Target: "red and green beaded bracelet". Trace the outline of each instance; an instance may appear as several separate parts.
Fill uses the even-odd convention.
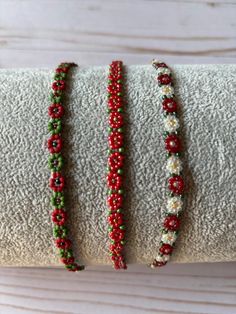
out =
[[[163,224],[162,233],[157,255],[150,266],[153,268],[166,265],[169,260],[173,250],[180,226],[180,215],[182,211],[183,203],[183,199],[184,181],[182,175],[182,163],[180,159],[182,148],[179,132],[179,128],[180,124],[177,116],[178,106],[175,97],[171,71],[169,67],[164,63],[153,60],[152,65],[156,69],[158,74],[157,79],[158,85],[160,89],[164,119],[164,137],[165,149],[167,152],[167,161],[166,168],[168,175],[168,184],[169,194],[167,200],[165,216]]]
[[[109,135],[108,139],[109,143],[108,169],[107,180],[108,195],[107,202],[109,208],[108,217],[110,245],[109,249],[112,262],[115,269],[125,269],[127,268],[123,254],[124,245],[125,229],[123,211],[123,175],[124,153],[124,149],[123,144],[124,140],[123,129],[123,90],[122,86],[123,76],[123,65],[121,61],[113,61],[109,67],[108,85],[107,89],[108,93],[108,103],[109,125]]]
[[[65,183],[64,177],[62,173],[63,164],[62,147],[62,117],[64,112],[63,99],[67,84],[66,80],[68,75],[69,70],[77,65],[73,63],[61,63],[55,71],[54,80],[52,84],[52,91],[50,99],[51,103],[48,109],[48,113],[50,120],[48,124],[48,128],[51,134],[47,144],[50,154],[48,164],[51,171],[51,176],[49,181],[49,185],[53,193],[51,200],[52,205],[54,209],[51,216],[53,224],[54,224],[53,233],[55,244],[59,250],[60,260],[68,271],[80,271],[84,269],[84,265],[76,264],[72,249],[72,243],[68,236],[68,228],[66,227],[67,213],[65,206],[65,199],[64,195]]]

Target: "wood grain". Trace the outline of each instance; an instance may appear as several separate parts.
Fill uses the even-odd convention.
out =
[[[138,0],[134,1],[118,0],[79,0],[0,0],[0,67],[10,68],[29,67],[53,67],[62,60],[70,60],[78,62],[81,66],[107,64],[114,58],[121,58],[127,64],[146,64],[154,57],[162,58],[168,63],[236,63],[236,0]],[[164,268],[154,272],[144,266],[130,266],[128,271],[115,272],[109,267],[90,267],[88,270],[75,275],[60,269],[0,268],[0,314],[23,314],[36,313],[59,314],[98,314],[102,313],[127,314],[147,313],[170,314],[236,314],[236,263],[216,263],[214,264],[170,264]]]
[[[155,271],[151,270],[144,266],[136,265],[131,265],[127,271],[116,272],[110,267],[89,267],[88,270],[74,275],[61,269],[42,269],[24,268],[20,269],[10,268],[0,268],[0,313],[93,313],[163,313],[184,314],[188,313],[207,314],[236,314],[236,272],[235,263],[225,263],[226,268],[221,262],[213,264],[170,264],[165,268]]]
[[[114,58],[122,58],[127,64],[142,63],[148,63],[154,56],[162,57],[167,61],[173,63],[234,63],[236,59],[236,26],[235,22],[236,10],[236,1],[196,1],[190,0],[180,1],[172,0],[166,1],[136,0],[134,6],[131,1],[87,0],[74,1],[60,0],[42,0],[38,1],[28,0],[0,0],[0,48],[1,54],[0,63],[1,67],[20,67],[51,66],[63,59],[70,59],[76,61],[81,65],[93,65],[106,64]]]

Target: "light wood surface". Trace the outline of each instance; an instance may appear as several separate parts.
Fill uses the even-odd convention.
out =
[[[114,58],[120,58],[127,64],[146,64],[154,57],[160,57],[168,63],[236,63],[236,0],[230,0],[138,0],[134,1],[94,0],[36,0],[0,0],[0,68],[36,67],[53,67],[62,60],[77,61],[81,66],[107,64]],[[155,272],[143,266],[130,266],[128,271],[115,272],[109,267],[92,267],[85,271],[75,275],[60,269],[0,268],[0,314],[36,313],[65,314],[148,313],[169,314],[236,314],[236,263],[216,263],[214,264],[193,264],[183,265],[171,264]]]
[[[236,56],[236,26],[235,22],[236,10],[236,0],[211,1],[203,0],[199,1],[195,0],[137,0],[133,1],[95,0],[40,0],[36,1],[30,0],[0,0],[0,47],[1,51],[0,62],[0,67],[52,67],[60,61],[66,59],[76,61],[81,65],[94,65],[106,64],[114,58],[121,58],[125,63],[132,64],[142,63],[147,64],[154,56],[163,57],[167,62],[176,63],[234,63]]]
[[[73,275],[61,269],[0,269],[0,313],[9,314],[27,313],[84,314],[91,313],[96,314],[109,313],[120,314],[155,313],[186,314],[236,314],[236,272],[234,263],[215,263],[213,264],[170,264],[164,268],[154,271],[144,266],[137,265],[130,265],[129,270],[116,272],[110,267],[90,267],[85,271]]]

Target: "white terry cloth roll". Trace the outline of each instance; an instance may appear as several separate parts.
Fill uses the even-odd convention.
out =
[[[184,149],[183,161],[186,186],[184,202],[184,210],[180,232],[172,258],[172,262],[198,262],[231,261],[236,260],[236,194],[235,190],[236,176],[236,113],[236,65],[176,65],[172,67],[175,78],[175,91],[180,104],[181,135]],[[49,154],[45,144],[49,135],[47,127],[49,98],[54,70],[44,69],[9,69],[0,71],[0,244],[1,249],[0,265],[46,266],[51,265],[61,265],[53,243],[51,218],[52,206],[50,202],[51,192],[48,186],[50,174],[47,164]],[[72,241],[76,259],[86,265],[97,264],[111,264],[108,252],[109,239],[107,233],[106,179],[108,122],[106,89],[107,85],[108,66],[74,69],[72,74],[65,115],[63,119],[64,126],[63,130],[66,184],[66,208],[69,214],[70,237]],[[166,203],[167,184],[166,162],[163,137],[163,118],[158,85],[156,79],[157,74],[151,65],[125,67],[126,75],[127,102],[125,110],[125,145],[126,149],[125,182],[125,197],[124,208],[127,226],[125,256],[128,263],[150,263],[157,253]]]

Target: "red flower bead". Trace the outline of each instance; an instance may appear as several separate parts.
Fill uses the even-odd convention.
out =
[[[108,105],[111,110],[117,110],[122,107],[122,101],[121,97],[117,96],[114,96],[110,97],[108,101]]]
[[[116,241],[114,242],[118,242],[122,240],[123,240],[125,234],[124,230],[118,229],[120,228],[116,228],[112,230],[109,234],[110,239]]]
[[[162,104],[163,108],[163,110],[165,110],[167,112],[172,113],[177,111],[177,105],[176,101],[175,101],[171,98],[165,98]]]
[[[121,66],[122,65],[122,61],[120,60],[116,60],[112,61],[112,63],[110,65],[110,67],[115,68],[113,67]]]
[[[159,251],[161,251],[159,252],[165,255],[168,255],[172,253],[173,249],[174,248],[170,245],[168,244],[164,244],[160,247]]]
[[[169,215],[171,216],[167,216],[164,221],[164,227],[168,230],[172,231],[176,231],[178,230],[180,226],[180,222],[179,218],[175,215]]]
[[[122,183],[122,177],[118,174],[114,172],[110,172],[107,176],[107,183],[109,187],[110,188],[116,190],[117,190],[121,187]]]
[[[112,227],[117,228],[119,228],[123,223],[123,215],[120,213],[113,213],[108,217],[108,221]]]
[[[62,249],[66,249],[70,248],[71,244],[71,241],[68,239],[62,238],[58,238],[60,239],[56,239],[55,242],[55,243],[57,247],[58,248]]]
[[[48,111],[49,116],[54,119],[61,118],[64,112],[64,109],[62,105],[60,104],[51,104],[53,105],[49,106]]]
[[[165,140],[165,146],[166,150],[170,152],[171,153],[177,153],[181,151],[181,142],[177,135],[173,134],[171,134],[167,136]]]
[[[111,112],[109,119],[109,123],[112,128],[118,128],[122,127],[123,123],[123,118],[122,114],[121,114],[117,112]]]
[[[59,134],[55,134],[53,135],[48,139],[47,143],[48,149],[52,154],[55,153],[59,153],[61,151],[62,147],[62,139],[60,135]]]
[[[113,83],[117,83],[118,80],[122,80],[123,77],[122,76],[120,72],[121,72],[121,68],[120,70],[115,72],[115,73],[112,72],[108,77],[109,80]]]
[[[61,262],[66,265],[73,264],[75,260],[74,257],[70,257],[68,258],[61,258]]]
[[[113,131],[109,136],[109,140],[110,148],[113,149],[118,149],[122,147],[123,143],[123,136],[120,132],[116,131]]]
[[[184,182],[182,177],[178,175],[175,176],[171,177],[170,177],[168,181],[169,185],[168,186],[171,191],[176,194],[182,194],[182,193],[184,189]]]
[[[110,250],[113,254],[118,255],[120,255],[123,249],[123,245],[119,242],[118,242],[114,244],[111,244],[110,246]]]
[[[52,213],[52,220],[56,225],[60,225],[61,226],[65,224],[66,220],[66,212],[62,209],[55,209]]]
[[[63,190],[64,186],[64,177],[58,172],[54,172],[51,177],[49,183],[50,188],[55,192],[61,192]]]
[[[115,210],[120,209],[122,205],[123,199],[121,195],[117,193],[114,193],[110,195],[107,200],[108,206],[109,206],[111,210]]]
[[[117,83],[110,83],[112,84],[108,85],[107,90],[110,94],[115,95],[117,95],[117,93],[121,92],[122,87],[121,84]]]
[[[154,260],[155,261],[151,264],[155,267],[161,267],[167,264],[167,261],[163,262]]]
[[[117,170],[123,166],[124,156],[118,152],[115,152],[111,154],[108,159],[108,163],[112,171],[116,171]]]
[[[60,67],[56,69],[56,73],[60,74],[61,73],[67,73],[70,67]]]
[[[167,63],[160,62],[155,63],[156,67],[159,68],[162,67],[167,68],[169,67],[165,64]]]
[[[66,269],[69,271],[73,272],[80,271],[84,269],[84,266],[79,265],[76,263],[73,263],[66,265]]]
[[[170,76],[167,74],[162,74],[157,77],[159,78],[157,78],[159,83],[165,85],[166,85],[170,84],[172,80]]]
[[[59,80],[54,82],[53,81],[52,88],[54,91],[60,91],[65,89],[65,81],[63,80]]]

